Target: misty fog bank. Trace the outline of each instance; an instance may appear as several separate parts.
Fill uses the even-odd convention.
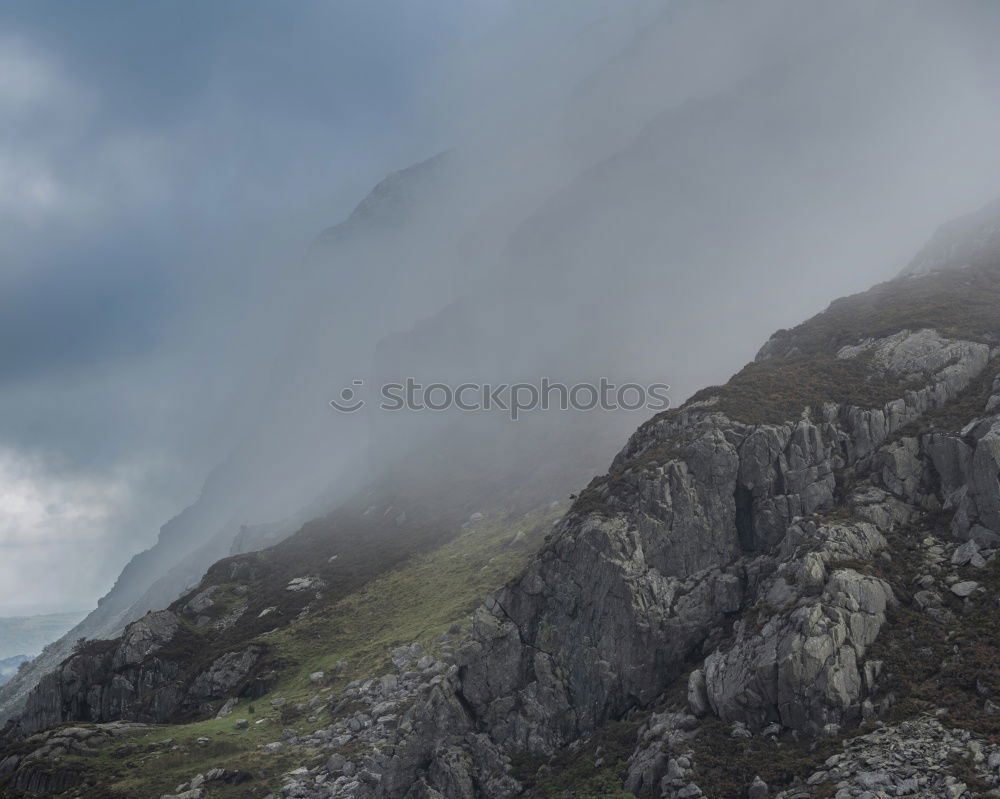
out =
[[[331,507],[396,464],[438,447],[489,476],[523,474],[548,452],[559,463],[605,464],[643,415],[535,416],[520,426],[480,416],[336,414],[327,403],[356,378],[370,383],[410,376],[429,382],[554,380],[670,383],[674,403],[740,368],[772,332],[820,311],[831,299],[894,276],[939,223],[1000,195],[998,56],[993,48],[1000,10],[983,3],[777,2],[493,3],[488,17],[440,11],[405,33],[411,18],[339,17],[329,8],[271,35],[265,11],[251,15],[255,36],[231,40],[223,24],[200,40],[210,93],[133,78],[126,88],[147,97],[143,125],[108,113],[113,63],[71,75],[61,41],[23,24],[18,63],[45,65],[47,84],[7,100],[10,115],[47,114],[69,94],[100,109],[68,151],[57,141],[36,156],[47,172],[81,192],[94,176],[64,165],[70,155],[127,141],[93,172],[107,183],[103,213],[66,223],[67,206],[44,206],[12,227],[7,296],[53,321],[59,331],[33,337],[33,314],[5,314],[9,347],[4,376],[4,444],[11,478],[35,504],[3,522],[5,608],[85,603],[107,589],[128,558],[152,544],[161,523],[203,496],[120,583],[115,615],[184,558],[219,536],[211,557],[225,553],[242,524],[285,523],[288,529]],[[350,47],[329,64],[320,57],[337,26],[363,37],[377,29],[384,56],[378,70]],[[277,41],[282,70],[260,87],[242,72]],[[107,288],[85,292],[63,274],[85,275]],[[119,172],[155,176],[123,193]],[[150,141],[136,132],[162,128],[167,108],[176,127]],[[92,32],[85,49],[126,29]],[[47,235],[67,228],[73,234],[41,246]],[[351,206],[378,183],[353,216]]]

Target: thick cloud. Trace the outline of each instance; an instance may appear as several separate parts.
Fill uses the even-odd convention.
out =
[[[267,379],[256,373],[277,321],[270,302],[283,275],[317,232],[340,219],[387,173],[450,147],[463,129],[483,128],[492,115],[526,99],[519,92],[502,103],[499,89],[485,102],[484,86],[498,87],[523,52],[542,59],[548,45],[590,29],[587,45],[626,37],[632,19],[607,34],[593,29],[610,11],[600,0],[553,2],[543,9],[522,1],[306,0],[289,5],[253,0],[189,3],[117,0],[53,5],[14,0],[0,8],[0,439],[4,470],[0,478],[0,613],[93,605],[130,556],[152,543],[159,525],[195,497],[209,469],[226,457],[240,437],[242,393]],[[533,88],[530,102],[541,108],[603,55],[580,49],[554,79]]]
[[[830,298],[891,275],[937,223],[1000,194],[997,33],[1000,7],[984,0],[917,0],[902,11],[884,3],[783,0],[346,0],[40,3],[14,0],[0,9],[0,613],[93,606],[129,557],[153,543],[159,525],[194,499],[212,466],[276,454],[269,470],[228,470],[247,496],[280,473],[297,489],[295,441],[349,459],[362,435],[341,417],[314,434],[312,424],[333,392],[366,372],[379,339],[403,331],[437,369],[507,364],[511,374],[535,373],[547,351],[561,365],[661,374],[682,394],[737,369],[766,334],[821,308]],[[447,150],[451,187],[420,198],[419,236],[399,235],[317,265],[303,257],[315,233],[342,219],[383,175]],[[469,341],[468,361],[455,364],[446,324],[438,339],[416,324],[465,294],[483,342]],[[232,522],[270,520],[263,506]]]
[[[212,369],[249,301],[316,232],[343,215],[389,169],[423,157],[437,144],[407,134],[420,112],[411,105],[415,84],[443,46],[475,21],[455,2],[304,2],[289,6],[241,0],[220,3],[120,2],[69,4],[6,3],[0,13],[0,398],[0,518],[0,613],[52,606],[87,607],[104,591],[130,555],[149,544],[159,525],[194,496],[204,475],[230,444],[233,432],[218,423],[236,375]]]

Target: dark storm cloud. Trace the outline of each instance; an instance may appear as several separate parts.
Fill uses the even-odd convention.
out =
[[[434,0],[297,0],[293,3],[252,0],[43,2],[15,0],[0,5],[0,611],[86,607],[108,589],[128,559],[154,542],[159,526],[196,498],[208,472],[239,447],[262,416],[257,394],[271,390],[268,362],[290,320],[279,300],[315,234],[345,217],[383,176],[455,145],[462,119],[511,119],[522,92],[498,93],[513,65],[522,67],[529,33],[537,64],[588,25],[595,31],[563,66],[559,80],[530,81],[536,110],[603,57],[601,20],[621,6],[600,0]],[[368,332],[355,346],[346,321],[341,369],[366,365],[379,334],[357,296],[377,304],[380,323],[394,328],[437,311],[437,305],[415,308],[414,293],[437,300],[433,285],[418,276],[392,302],[411,305],[394,314],[374,276],[360,272],[339,287],[335,301]]]
[[[257,0],[219,0],[212,3],[114,0],[85,3],[39,3],[30,1],[5,3],[2,13],[5,29],[28,38],[56,56],[63,67],[101,86],[120,118],[141,124],[159,124],[191,111],[202,96],[224,82],[228,101],[257,107],[254,115],[264,118],[283,112],[356,126],[357,114],[394,116],[410,97],[409,88],[420,61],[453,35],[463,17],[458,3],[366,2],[351,0],[338,2],[301,0],[292,6]]]
[[[438,145],[413,101],[425,70],[458,35],[483,21],[467,3],[258,1],[49,3],[7,2],[0,9],[0,444],[7,497],[5,524],[12,532],[0,543],[5,591],[17,593],[29,564],[51,563],[68,604],[90,603],[108,585],[129,555],[148,545],[158,526],[197,494],[198,484],[233,441],[221,410],[249,357],[230,348],[254,301],[266,304],[269,286],[316,232],[336,221],[387,171],[429,155]],[[47,517],[45,508],[64,507],[76,496],[87,496],[88,521],[74,546],[72,511]],[[53,526],[69,526],[57,540],[50,533]],[[53,585],[45,605],[60,604]]]
[[[0,146],[25,169],[34,164],[55,198],[29,219],[4,221],[4,265],[0,265],[0,384],[65,375],[157,351],[172,320],[192,297],[205,290],[231,293],[217,276],[227,273],[244,282],[265,264],[248,256],[243,239],[252,231],[260,248],[260,222],[273,228],[274,251],[305,245],[309,235],[343,214],[365,186],[394,164],[393,157],[418,158],[426,145],[411,146],[403,133],[412,111],[407,104],[421,66],[454,33],[455,9],[448,3],[298,2],[294,8],[271,2],[122,2],[77,3],[11,2],[0,8],[0,47],[48,74],[49,85],[15,108],[0,107]]]
[[[14,381],[42,379],[54,375],[74,376],[103,362],[140,356],[156,344],[156,333],[177,292],[166,265],[156,265],[142,274],[128,266],[143,242],[123,236],[121,241],[102,242],[92,249],[54,256],[39,273],[20,274],[6,281],[0,299],[0,390]]]

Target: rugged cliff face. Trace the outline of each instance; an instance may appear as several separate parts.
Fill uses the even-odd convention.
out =
[[[990,234],[992,213],[949,230],[983,229],[974,246],[949,246],[947,229],[929,247],[935,253],[960,252],[957,262],[922,253],[904,276],[842,301],[795,329],[778,332],[731,382],[698,392],[685,406],[650,419],[634,433],[604,476],[594,479],[550,532],[525,569],[478,608],[468,631],[449,630],[441,657],[421,656],[419,645],[391,650],[392,672],[326,688],[301,705],[315,725],[323,708],[331,723],[311,732],[292,730],[265,752],[296,752],[308,766],[285,773],[283,794],[292,797],[489,797],[583,795],[581,769],[600,775],[602,790],[660,797],[858,795],[972,796],[1000,787],[1000,751],[991,742],[1000,730],[1000,645],[994,636],[1000,586],[1000,335],[1000,255]],[[62,721],[155,720],[214,714],[225,697],[256,696],[261,664],[280,671],[265,646],[276,612],[291,631],[330,610],[327,601],[398,563],[370,560],[393,540],[383,519],[393,518],[430,547],[441,540],[432,516],[399,514],[397,501],[380,496],[350,518],[305,530],[261,556],[242,556],[216,564],[196,593],[131,625],[121,640],[86,648],[49,675],[29,699],[19,735]],[[175,657],[177,640],[224,642],[193,671]],[[186,783],[184,796],[200,796],[207,790],[203,776]],[[453,522],[468,516],[466,506],[454,509]],[[12,779],[30,780],[15,762]]]
[[[845,362],[869,355],[868,377],[899,386],[899,397],[875,409],[831,402],[805,411],[799,420],[780,425],[737,422],[718,409],[720,401],[703,401],[644,426],[616,459],[611,474],[592,483],[524,576],[488,599],[451,684],[470,732],[483,729],[502,751],[550,752],[633,710],[653,706],[686,672],[689,709],[697,716],[712,715],[758,734],[772,724],[810,734],[828,733],[877,714],[871,702],[881,665],[867,656],[896,600],[889,583],[864,568],[888,549],[885,535],[929,510],[952,509],[952,535],[990,549],[997,542],[993,509],[1000,495],[994,433],[1000,420],[988,417],[963,432],[906,435],[932,411],[947,408],[985,374],[991,387],[996,376],[995,352],[983,341],[957,341],[925,330],[906,331],[837,352]],[[441,790],[433,775],[442,744],[423,727],[408,745],[421,753],[399,756],[392,766],[406,773],[391,784],[403,785],[414,767],[427,766],[430,786]],[[1000,396],[990,395],[980,411],[998,406]]]
[[[689,405],[644,424],[614,461],[610,474],[591,483],[525,574],[487,599],[447,686],[415,712],[415,732],[397,744],[377,795],[513,796],[517,789],[489,772],[499,753],[552,753],[609,722],[656,705],[686,675],[687,710],[696,717],[715,717],[753,735],[769,730],[825,735],[889,712],[895,697],[878,695],[883,661],[869,655],[898,599],[875,565],[895,557],[886,538],[933,514],[946,541],[965,542],[956,562],[985,564],[1000,540],[1000,361],[999,266],[988,235],[982,248],[961,248],[962,261],[925,270],[837,303],[826,313],[769,341],[756,361],[726,386],[701,392]],[[630,776],[632,790],[660,790],[667,758],[658,772]],[[977,583],[951,580],[954,595],[976,599]],[[454,730],[465,729],[465,743],[454,743]],[[938,585],[934,575],[922,575],[927,586]]]
[[[237,695],[256,695],[263,691],[254,683],[255,669],[267,648],[257,645],[221,654],[200,668],[192,669],[190,660],[164,651],[178,635],[181,619],[170,610],[151,613],[129,625],[121,639],[111,642],[96,641],[84,645],[54,671],[47,674],[29,696],[19,722],[19,734],[33,733],[69,720],[103,722],[125,719],[147,722],[161,722],[182,714],[211,713],[213,702]]]
[[[445,191],[449,155],[394,175],[381,184],[346,223],[325,234],[297,280],[292,307],[316,310],[302,313],[301,330],[289,336],[287,372],[318,370],[329,378],[330,342],[346,329],[363,341],[355,322],[379,313],[398,314],[386,292],[451,296],[453,278],[446,265],[459,263],[462,280],[496,266],[494,257],[512,242],[495,273],[463,305],[472,318],[514,320],[519,338],[547,342],[538,361],[508,363],[511,372],[548,370],[553,362],[573,375],[605,374],[619,365],[632,378],[667,379],[683,393],[704,379],[696,364],[653,363],[642,346],[623,359],[623,343],[669,341],[680,350],[695,341],[713,364],[734,356],[725,335],[703,337],[703,308],[714,308],[719,321],[741,315],[745,292],[788,288],[805,258],[817,259],[816,272],[833,273],[839,260],[908,235],[901,220],[933,218],[948,202],[912,184],[913,162],[937,162],[936,126],[947,118],[929,108],[924,92],[911,92],[914,73],[947,75],[942,87],[960,89],[964,72],[949,72],[950,52],[929,54],[916,37],[899,35],[888,52],[879,25],[831,29],[827,21],[808,27],[792,48],[772,53],[748,75],[703,49],[683,46],[698,26],[666,18],[645,34],[640,52],[627,52],[589,79],[573,99],[567,137],[553,151],[586,150],[580,159],[551,158],[548,151],[515,161],[458,155],[479,164],[462,181],[472,188]],[[163,530],[160,543],[129,566],[115,590],[86,622],[0,691],[0,720],[17,711],[38,679],[70,655],[75,638],[118,636],[127,623],[163,606],[196,582],[213,559],[227,552],[238,525],[282,517],[287,510],[243,512],[237,505],[262,496],[285,475],[282,467],[269,472],[275,450],[285,450],[293,432],[317,460],[303,474],[327,476],[328,441],[316,446],[314,425],[281,430],[249,459],[262,467],[231,475],[235,488],[216,501],[210,494]],[[443,327],[427,348],[467,367],[510,355],[509,338],[491,350],[467,324]],[[670,12],[669,18],[717,14],[733,52],[745,51],[730,9],[707,10],[696,4]],[[374,293],[363,299],[339,290],[335,277],[369,271],[380,276]],[[830,125],[830,97],[815,90],[833,75],[844,78],[843,109]],[[755,421],[797,420],[798,410],[773,395],[760,404],[770,409]],[[705,269],[728,273],[741,283],[728,292],[700,276]],[[894,80],[877,86],[864,79],[871,62],[889,66]],[[814,392],[813,407],[833,398],[844,386],[828,379]],[[952,334],[917,314],[892,330],[932,328]],[[408,320],[392,318],[363,330],[409,329]],[[545,180],[509,182],[513,171],[548,174]],[[698,75],[699,92],[664,75]],[[773,230],[810,227],[809,236],[776,237]],[[780,87],[772,79],[773,63],[788,63]],[[869,188],[861,198],[849,176],[861,174]],[[468,343],[456,360],[442,341]],[[898,147],[915,130],[926,131],[908,150]],[[880,219],[882,209],[905,203],[906,211]],[[497,339],[505,327],[487,325],[482,338]],[[300,406],[269,416],[299,420]],[[425,359],[432,379],[442,378],[437,361]],[[527,448],[518,468],[540,461]],[[411,221],[419,232],[412,240],[401,231]],[[891,17],[891,24],[909,32],[908,21]],[[747,262],[769,264],[768,270],[744,269]],[[675,265],[666,285],[664,263]],[[760,316],[760,331],[773,324]]]

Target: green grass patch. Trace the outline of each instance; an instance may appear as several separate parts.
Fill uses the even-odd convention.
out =
[[[78,758],[79,764],[92,788],[87,797],[148,798],[174,792],[177,786],[214,768],[240,773],[239,781],[231,783],[213,782],[208,790],[213,798],[257,796],[280,787],[280,775],[290,769],[302,765],[302,753],[285,750],[276,754],[267,754],[259,746],[281,739],[282,727],[277,719],[271,719],[260,725],[251,724],[248,730],[233,730],[234,715],[230,718],[183,725],[172,725],[156,728],[144,735],[111,743],[92,758]],[[174,739],[172,747],[163,744],[164,739]],[[208,743],[199,743],[198,738],[209,738]]]
[[[430,652],[442,653],[435,640],[455,623],[465,623],[489,591],[523,571],[561,511],[545,506],[525,513],[496,509],[439,547],[410,557],[344,596],[333,591],[306,617],[242,643],[266,642],[278,673],[271,691],[256,699],[241,699],[229,717],[155,726],[149,732],[114,741],[89,756],[66,757],[60,766],[78,770],[85,776],[80,795],[86,799],[146,799],[168,793],[197,774],[217,767],[245,775],[241,784],[211,783],[207,793],[215,799],[260,796],[280,788],[280,775],[292,768],[321,761],[328,753],[305,754],[287,747],[277,754],[265,754],[262,745],[281,740],[284,729],[307,733],[332,723],[329,707],[336,702],[339,688],[355,677],[375,676],[391,669],[387,654],[392,647],[418,641]],[[341,659],[349,663],[349,671],[322,687],[310,683],[309,673],[322,670],[329,674]],[[248,730],[234,730],[235,719],[248,719]],[[300,707],[315,696],[322,701],[310,709]],[[286,703],[274,709],[269,700],[281,697]],[[186,635],[205,634],[189,625]],[[175,742],[165,747],[165,738]]]
[[[269,635],[264,639],[288,664],[275,690],[289,692],[307,689],[310,672],[331,670],[339,660],[348,662],[347,678],[378,674],[388,668],[389,649],[416,641],[432,648],[432,641],[454,624],[466,621],[488,593],[522,571],[538,548],[560,512],[547,507],[519,515],[495,511],[434,551],[418,556],[303,621]],[[518,544],[511,544],[518,531],[525,535]]]

